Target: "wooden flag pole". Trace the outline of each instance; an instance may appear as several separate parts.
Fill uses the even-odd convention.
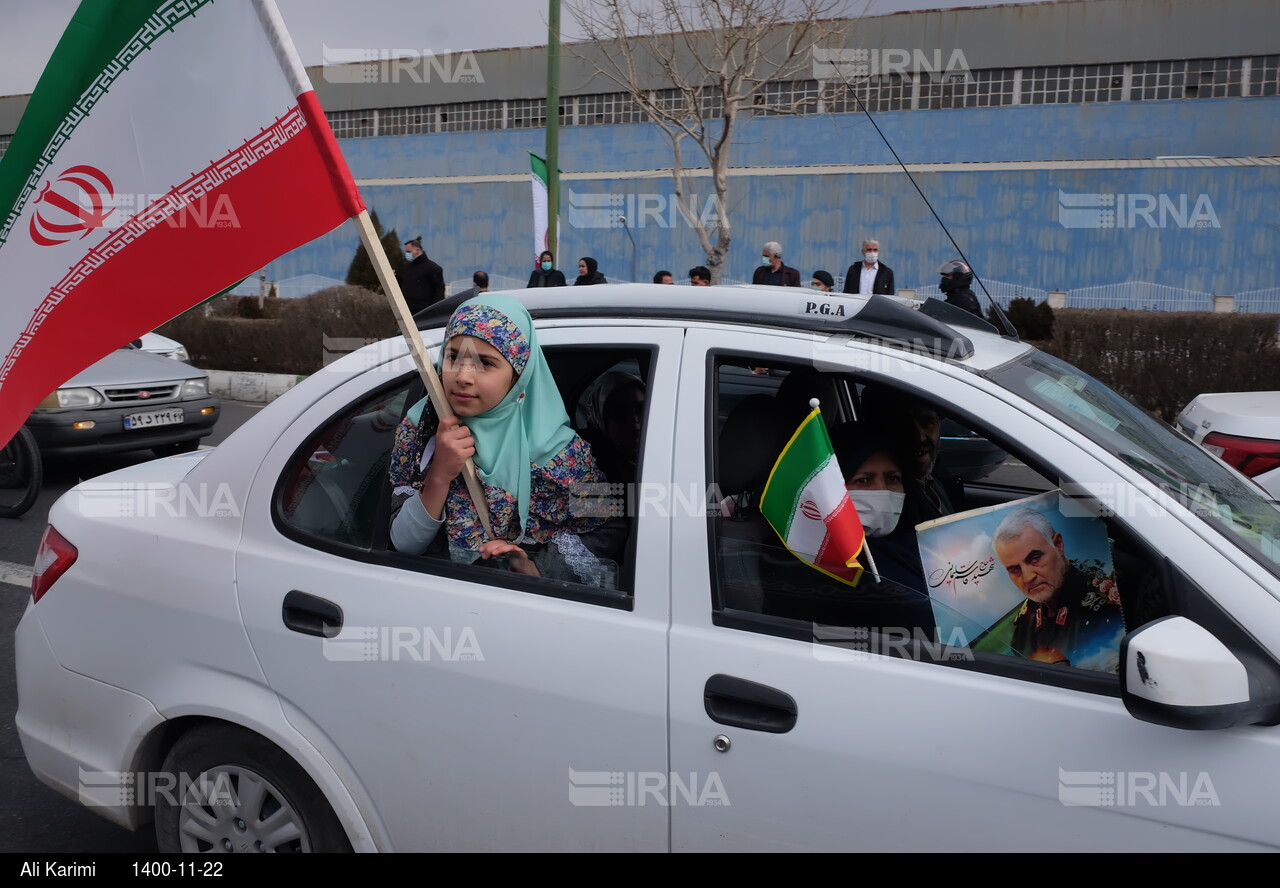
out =
[[[394,316],[427,389],[429,397],[438,415],[443,411],[450,412],[441,382],[402,294],[392,268],[369,217],[368,211],[364,210],[354,218],[358,228],[360,239],[372,261],[376,274],[387,296]],[[472,460],[468,457],[462,474],[486,535],[490,539],[495,539],[490,522],[489,509]]]

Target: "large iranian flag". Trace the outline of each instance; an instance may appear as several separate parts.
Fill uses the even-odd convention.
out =
[[[534,222],[534,248],[533,261],[536,269],[542,251],[549,249],[549,177],[545,159],[530,153],[531,165],[532,198]],[[559,227],[557,223],[557,232],[559,235]]]
[[[779,535],[788,550],[809,565],[833,578],[850,585],[856,585],[862,572],[858,559],[866,536],[849,494],[819,409],[814,409],[802,423],[775,463],[760,499],[760,512]]]
[[[272,0],[83,0],[44,71],[0,168],[0,442],[7,441],[37,403],[76,373],[113,350],[239,281],[281,254],[330,231],[363,210],[355,185]]]

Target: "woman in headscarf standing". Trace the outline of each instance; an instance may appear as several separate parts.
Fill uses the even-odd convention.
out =
[[[566,279],[564,273],[555,267],[554,255],[549,251],[543,251],[540,255],[539,260],[531,274],[526,288],[566,286]]]
[[[594,585],[608,585],[609,571],[578,538],[603,523],[604,518],[584,515],[574,505],[575,484],[605,481],[587,443],[573,431],[527,310],[516,299],[498,294],[483,294],[461,304],[448,323],[438,365],[447,404],[438,410],[425,399],[412,406],[399,427],[390,467],[391,483],[401,504],[391,525],[391,542],[398,551],[414,554],[426,552],[444,527],[450,558],[463,562],[505,555],[513,571],[554,576]],[[487,537],[460,473],[468,457],[473,458],[488,506],[493,538]]]
[[[602,273],[598,271],[598,261],[591,257],[582,257],[579,261],[579,275],[575,281],[574,286],[603,284],[608,282]]]

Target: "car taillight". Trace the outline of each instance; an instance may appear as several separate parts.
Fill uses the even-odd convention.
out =
[[[1205,448],[1218,455],[1224,461],[1248,477],[1252,478],[1280,466],[1280,445],[1279,441],[1234,436],[1214,432],[1206,435],[1202,443]]]
[[[46,528],[40,543],[33,570],[32,587],[33,601],[38,602],[60,576],[74,563],[78,556],[78,550],[51,525]]]

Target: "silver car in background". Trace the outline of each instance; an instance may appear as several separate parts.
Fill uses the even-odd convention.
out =
[[[98,454],[149,448],[159,455],[194,451],[200,440],[211,433],[221,411],[221,401],[209,393],[207,372],[182,362],[129,346],[117,350],[79,373],[50,394],[32,412],[26,422],[46,456],[65,456],[75,454]]]

